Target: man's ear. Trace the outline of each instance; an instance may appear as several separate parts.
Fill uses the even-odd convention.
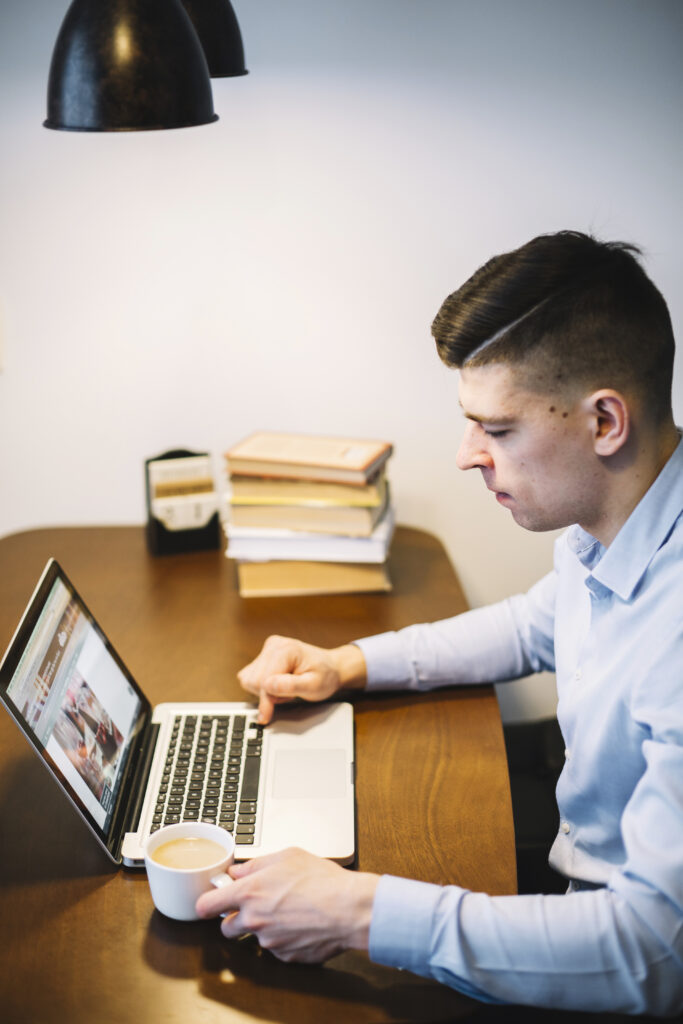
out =
[[[590,417],[594,449],[598,456],[612,456],[624,447],[631,431],[631,422],[628,402],[622,394],[612,389],[601,389],[590,395],[586,400],[587,410]]]

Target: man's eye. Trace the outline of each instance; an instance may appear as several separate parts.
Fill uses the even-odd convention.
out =
[[[487,436],[499,438],[505,436],[510,432],[506,429],[484,429]]]

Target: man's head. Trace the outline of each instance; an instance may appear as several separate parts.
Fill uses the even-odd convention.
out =
[[[431,328],[441,359],[449,366],[464,368],[502,363],[514,369],[526,388],[549,395],[573,397],[602,388],[614,388],[630,398],[639,400],[655,421],[663,422],[671,416],[671,388],[674,354],[673,332],[666,303],[635,257],[637,248],[623,243],[602,243],[582,233],[568,231],[536,237],[517,250],[493,257],[443,303]]]
[[[448,365],[460,367],[460,398],[468,423],[458,456],[459,468],[480,468],[485,482],[520,525],[532,530],[556,529],[577,522],[607,544],[663,466],[677,440],[670,407],[674,343],[666,303],[633,256],[634,248],[617,243],[604,244],[574,232],[538,237],[516,251],[493,258],[443,304],[432,326],[440,356]]]

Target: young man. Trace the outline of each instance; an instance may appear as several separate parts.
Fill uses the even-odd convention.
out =
[[[478,468],[487,487],[521,526],[534,531],[567,528],[556,544],[554,570],[524,595],[449,619],[324,650],[280,637],[269,637],[258,657],[239,674],[244,687],[259,698],[262,721],[269,721],[276,703],[293,698],[325,699],[346,687],[429,689],[443,685],[504,680],[547,669],[557,673],[559,721],[568,751],[557,791],[561,824],[549,860],[567,879],[567,895],[492,897],[460,888],[350,872],[296,850],[233,867],[234,885],[199,899],[203,916],[229,912],[221,926],[226,937],[252,932],[281,959],[322,960],[346,948],[368,949],[373,960],[427,974],[480,999],[570,1009],[670,1015],[683,1009],[683,445],[672,418],[671,391],[674,343],[666,304],[627,245],[602,243],[574,232],[534,238],[519,250],[493,258],[444,303],[432,326],[442,360],[460,368],[460,400],[468,422],[458,457],[460,469]]]

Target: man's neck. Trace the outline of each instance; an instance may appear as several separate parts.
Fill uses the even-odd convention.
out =
[[[605,464],[605,496],[595,522],[591,524],[579,524],[607,549],[620,530],[659,475],[680,442],[681,436],[672,421],[670,426],[647,437],[642,432],[634,437],[628,449],[622,453],[620,459]]]

